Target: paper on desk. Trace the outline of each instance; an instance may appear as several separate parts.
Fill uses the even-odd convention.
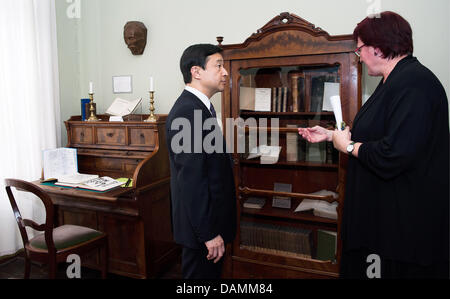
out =
[[[66,175],[71,175],[77,173],[78,169],[77,162],[77,150],[73,148],[56,148],[58,149],[44,150],[43,153],[43,160],[44,180],[52,178],[57,178]]]
[[[338,130],[343,130],[346,128],[342,128],[342,124],[343,120],[342,114],[341,101],[340,96],[332,96],[331,95],[330,100],[333,110],[336,122],[336,124],[338,128]]]

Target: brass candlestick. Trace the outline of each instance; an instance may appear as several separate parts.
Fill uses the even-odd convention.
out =
[[[150,113],[149,117],[144,121],[149,122],[156,122],[157,120],[156,116],[154,114],[154,109],[155,111],[154,104],[154,91],[150,91]]]
[[[94,111],[95,111],[93,99],[93,93],[89,93],[90,101],[90,107],[89,112],[90,110],[90,115],[88,119],[86,120],[89,121],[99,121],[99,120],[95,114]]]

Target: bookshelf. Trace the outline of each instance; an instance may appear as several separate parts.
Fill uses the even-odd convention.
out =
[[[225,136],[233,136],[233,147],[234,171],[238,204],[238,232],[225,261],[226,278],[338,278],[341,249],[340,232],[347,157],[338,153],[330,143],[308,144],[298,135],[297,128],[317,125],[335,127],[334,113],[328,108],[327,97],[340,94],[344,121],[351,126],[354,117],[361,106],[361,67],[354,53],[355,45],[351,35],[331,36],[321,29],[293,14],[283,13],[274,18],[241,44],[223,45],[219,38],[219,45],[223,48],[224,64],[230,75],[230,83],[222,94],[222,106],[223,124],[228,119],[242,119],[244,128],[238,126],[224,127]],[[263,165],[259,159],[247,159],[251,148],[249,140],[256,136],[256,145],[282,146],[277,162]],[[294,211],[307,198],[329,203],[337,202],[337,219],[316,216],[312,210],[299,212]],[[244,208],[244,202],[251,197],[265,198],[265,205],[260,208]],[[332,191],[338,197],[310,195],[321,190]],[[288,200],[285,208],[274,206],[274,197]],[[265,97],[259,99],[257,88],[265,89],[260,94],[270,94],[270,108]],[[274,191],[279,184],[289,187],[289,192]],[[262,106],[264,111],[257,111]]]

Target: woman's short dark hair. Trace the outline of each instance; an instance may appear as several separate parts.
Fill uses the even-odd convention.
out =
[[[357,26],[354,31],[353,36],[356,42],[359,37],[365,45],[380,49],[382,51],[384,58],[392,58],[413,53],[413,45],[412,30],[410,24],[402,17],[396,13],[389,11],[381,12],[380,16],[370,16],[366,18],[360,23]]]
[[[204,69],[206,65],[207,61],[207,57],[216,53],[220,53],[224,50],[217,46],[210,44],[197,44],[188,47],[183,53],[180,62],[180,67],[183,77],[185,83],[191,83],[192,79],[191,72],[191,68],[194,66],[199,66]]]

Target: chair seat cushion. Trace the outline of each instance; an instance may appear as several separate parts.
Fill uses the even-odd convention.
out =
[[[74,225],[63,225],[58,227],[53,230],[53,237],[55,246],[57,250],[68,248],[85,242],[100,236],[102,232],[86,227]],[[46,250],[47,246],[45,241],[45,237],[44,232],[30,240],[30,245],[33,247]]]

